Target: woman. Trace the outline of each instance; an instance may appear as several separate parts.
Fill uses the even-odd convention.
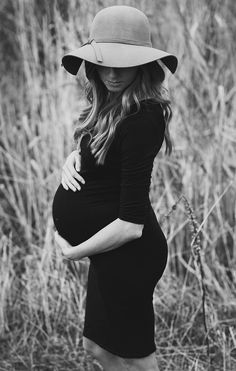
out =
[[[75,260],[89,257],[90,263],[88,281],[83,343],[85,349],[92,354],[101,363],[105,370],[138,370],[153,371],[158,369],[155,357],[153,291],[165,268],[167,260],[167,246],[166,239],[158,223],[149,199],[149,189],[153,162],[165,139],[167,147],[167,152],[171,152],[168,125],[171,115],[170,103],[163,95],[162,83],[165,77],[164,71],[157,61],[161,60],[173,74],[178,64],[176,57],[160,50],[152,48],[150,37],[150,27],[146,16],[136,8],[125,6],[113,6],[101,10],[93,20],[89,41],[77,50],[65,55],[62,60],[62,64],[68,72],[76,75],[83,60],[88,81],[87,91],[88,107],[81,113],[78,126],[74,135],[78,148],[68,158],[63,168],[62,181],[56,192],[53,202],[53,218],[56,229],[55,238],[65,258]]]

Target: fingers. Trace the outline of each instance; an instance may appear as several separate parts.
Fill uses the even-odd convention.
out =
[[[63,251],[61,247],[60,240],[60,236],[57,230],[55,230],[54,233],[54,239],[56,243],[56,245],[58,249],[60,256],[63,262],[65,262],[66,259],[65,259]]]
[[[79,175],[81,174],[77,172],[74,167],[71,167],[69,168],[65,166],[64,165],[63,170],[65,170],[67,177],[69,173],[73,178],[75,178],[79,181],[84,184],[85,182],[85,181],[81,175]]]
[[[74,151],[75,153],[74,152],[75,160],[75,167],[76,171],[78,171],[79,173],[81,166],[81,157],[79,152],[78,151]]]
[[[61,183],[62,185],[66,190],[70,189],[74,191],[74,193],[77,189],[80,190],[80,186],[79,185],[73,178],[74,177],[70,177],[71,181],[69,179],[66,174],[63,174],[62,176]]]
[[[80,161],[78,160],[76,160],[75,167],[76,171],[79,172],[80,170]]]
[[[71,172],[65,167],[63,167],[62,176],[62,184],[64,187],[65,188],[66,186],[74,191],[82,189],[80,185],[77,180],[82,181],[80,182],[84,184],[85,182],[83,178],[75,171],[75,169]],[[77,179],[78,180],[74,179],[77,178]]]
[[[83,178],[78,172],[80,169],[80,164],[81,164],[79,152],[76,150],[71,153],[68,157],[62,169],[62,177],[61,182],[63,187],[64,187],[67,191],[69,188],[75,192],[76,190],[80,190],[81,188],[79,182],[83,184],[85,184],[85,180]]]
[[[65,182],[63,181],[65,180],[61,180],[61,183],[64,189],[68,190],[69,188]]]

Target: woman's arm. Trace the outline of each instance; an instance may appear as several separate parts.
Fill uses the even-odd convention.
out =
[[[117,248],[134,239],[140,238],[142,234],[143,225],[140,225],[126,221],[125,221],[118,218],[100,230],[90,238],[82,243],[78,245],[70,247],[67,251],[66,257],[73,260],[78,260],[88,256],[100,253],[109,251]]]

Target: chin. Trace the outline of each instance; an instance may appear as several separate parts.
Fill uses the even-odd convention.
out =
[[[110,86],[108,90],[111,92],[114,92],[118,93],[123,89],[115,88],[110,88]]]

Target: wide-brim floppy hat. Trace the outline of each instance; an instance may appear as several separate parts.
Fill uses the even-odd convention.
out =
[[[159,49],[152,47],[150,28],[149,20],[144,13],[136,8],[128,6],[115,5],[103,9],[97,13],[92,23],[90,33],[89,40],[77,49],[70,52],[63,56],[62,60],[62,64],[67,71],[73,75],[77,74],[83,60],[97,65],[116,68],[129,67],[133,67],[160,60],[174,74],[176,70],[178,62],[176,56]]]

